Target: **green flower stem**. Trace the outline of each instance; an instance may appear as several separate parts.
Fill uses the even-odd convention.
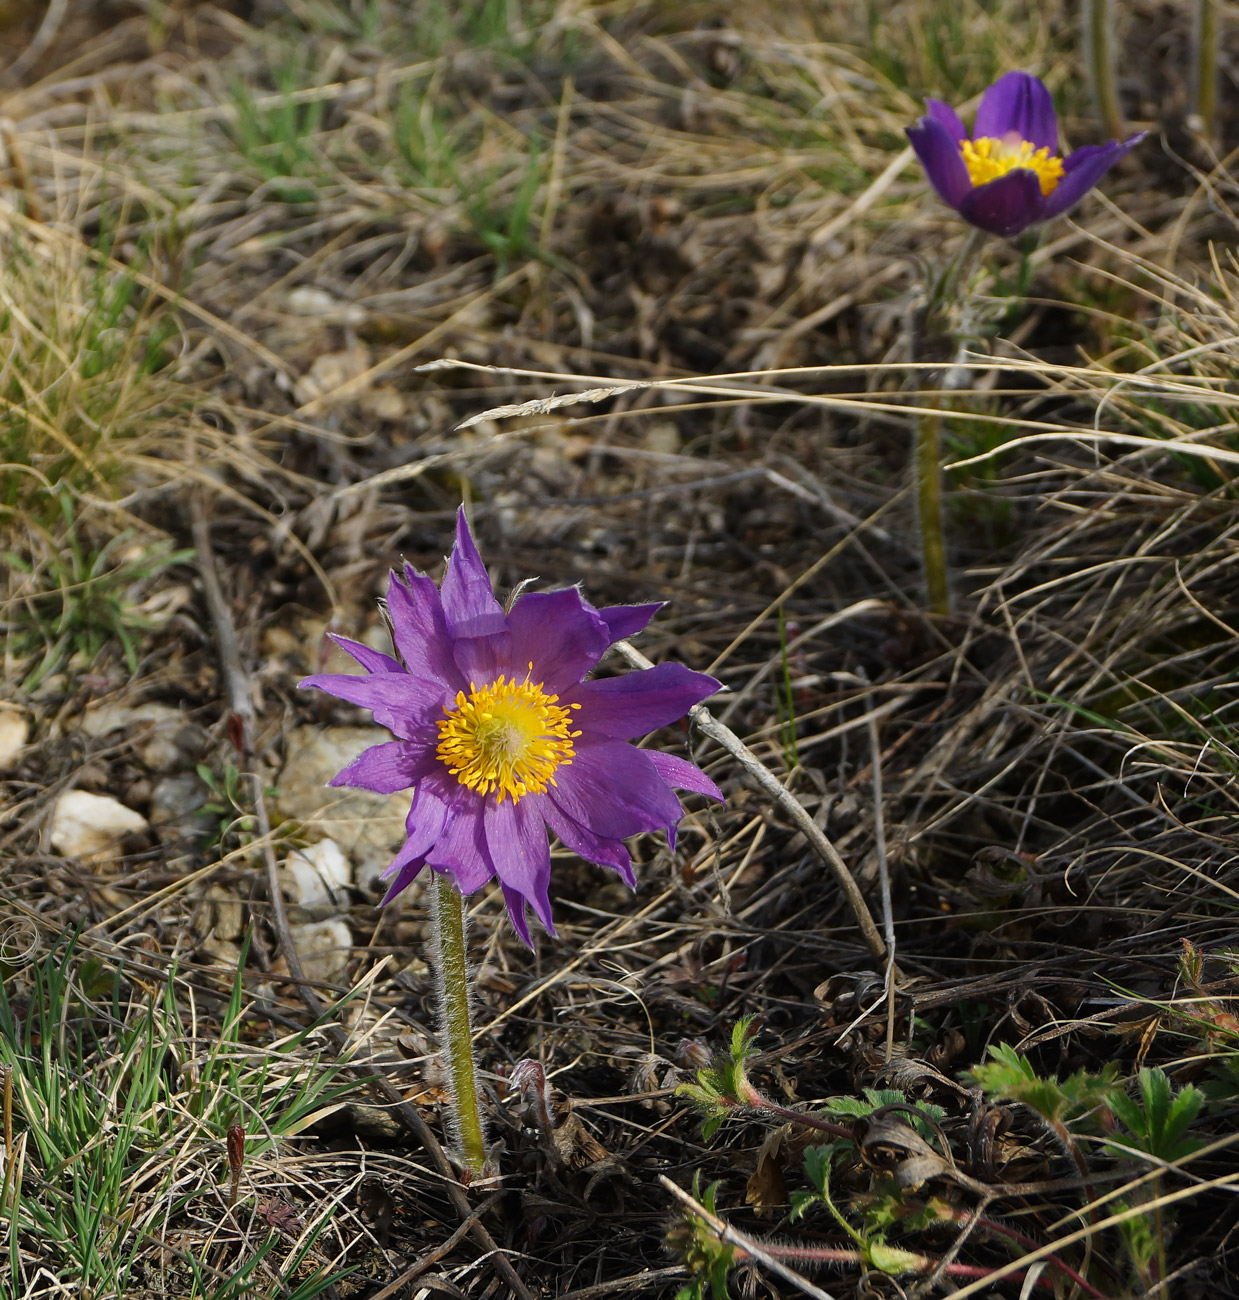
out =
[[[1193,46],[1195,114],[1199,120],[1199,131],[1206,140],[1212,142],[1216,123],[1218,44],[1219,38],[1217,0],[1197,0],[1193,38]]]
[[[925,312],[924,333],[931,341],[949,334],[948,316],[956,304],[957,291],[961,282],[969,279],[980,250],[990,236],[976,227],[970,228],[956,255],[941,273],[931,278]]]
[[[447,875],[436,872],[433,917],[439,957],[438,985],[441,1037],[448,1059],[455,1122],[462,1164],[472,1182],[488,1173],[485,1135],[479,1106],[470,1012],[470,980],[466,952],[466,929],[463,899]]]
[[[916,483],[919,524],[928,604],[934,614],[950,615],[942,510],[941,459],[940,435],[943,407],[948,399],[944,391],[938,395],[937,410],[921,412],[916,420],[915,447],[913,469]],[[956,255],[944,269],[928,279],[921,329],[921,356],[939,357],[948,350],[957,354],[961,351],[952,320],[961,290],[966,296],[975,263],[988,235],[976,228],[971,229]],[[942,388],[955,389],[967,381],[967,371],[956,363],[948,366],[940,383]]]
[[[1083,22],[1088,66],[1095,100],[1107,134],[1113,139],[1123,139],[1126,132],[1116,86],[1113,41],[1114,16],[1112,0],[1083,0]]]
[[[941,415],[938,411],[920,413],[916,426],[915,466],[917,485],[917,502],[925,581],[929,607],[935,614],[949,615],[950,609],[942,515],[940,435]]]

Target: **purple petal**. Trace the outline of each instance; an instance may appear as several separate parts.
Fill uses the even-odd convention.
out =
[[[441,709],[445,691],[442,683],[426,681],[405,672],[389,673],[384,672],[362,677],[345,674],[320,674],[307,677],[298,683],[298,689],[318,689],[371,711],[376,721],[403,739],[414,739],[426,726],[430,718]]]
[[[369,672],[380,672],[397,673],[405,671],[403,666],[395,659],[368,646],[336,634],[328,634],[330,639]]]
[[[1058,149],[1057,121],[1051,96],[1042,82],[1026,72],[1014,71],[1005,75],[987,89],[982,98],[975,121],[973,138],[990,137],[1000,139],[1013,132],[1036,148],[1046,147],[1054,154]]]
[[[636,877],[626,845],[620,840],[599,837],[567,815],[550,798],[542,797],[538,808],[548,826],[566,848],[586,860],[615,870],[630,888],[636,888]]]
[[[528,902],[549,932],[554,934],[549,895],[551,868],[546,828],[537,807],[524,798],[514,803],[510,800],[486,805],[482,820],[489,854],[509,904],[509,910],[520,932],[518,917],[523,911],[523,902]],[[511,892],[523,899],[522,906],[514,911],[511,906]],[[528,944],[527,930],[524,936]]]
[[[642,631],[666,602],[658,602],[650,604],[605,607],[596,611],[607,626],[611,643],[628,638]]]
[[[368,748],[327,783],[332,787],[345,786],[362,787],[381,794],[390,794],[414,787],[441,764],[435,756],[433,744],[428,739],[423,742],[391,741]]]
[[[454,659],[460,673],[470,683],[480,687],[492,684],[501,673],[506,675],[511,667],[511,637],[505,629],[492,635],[459,637],[454,641],[453,650]]]
[[[495,597],[488,574],[475,545],[462,507],[458,513],[455,545],[449,559],[440,591],[440,596],[448,630],[453,637],[485,637],[504,630],[506,623],[502,608]]]
[[[425,866],[426,856],[436,843],[447,820],[448,805],[434,793],[423,786],[417,790],[406,820],[407,841],[383,875],[394,878],[383,900],[384,905],[406,888]]]
[[[518,936],[526,946],[532,948],[532,942],[528,925],[525,914],[526,899],[520,892],[501,882],[501,889],[510,918]]]
[[[953,108],[941,101],[930,98],[926,100],[927,116],[937,121],[945,128],[957,145],[967,138],[967,132],[963,123]]]
[[[1045,218],[1045,205],[1038,176],[1032,170],[1020,168],[970,191],[960,206],[960,215],[972,225],[995,235],[1010,238]]]
[[[519,680],[528,668],[532,681],[542,683],[548,693],[554,694],[578,683],[597,663],[611,642],[606,623],[575,587],[550,593],[529,593],[518,598],[507,616],[511,633],[510,668]]]
[[[426,865],[425,857],[411,852],[406,845],[383,873],[384,877],[395,875],[381,902],[381,906],[385,906],[389,903],[413,882]]]
[[[466,797],[453,802],[449,807],[445,825],[433,848],[427,855],[427,863],[436,870],[451,875],[458,890],[466,895],[476,891],[495,875],[495,871],[486,846],[483,824],[481,797],[460,787]]]
[[[457,669],[452,653],[452,646],[437,587],[432,581],[406,564],[403,579],[393,572],[390,577],[386,597],[396,647],[408,671],[430,678],[440,679],[450,686],[452,693],[467,685]]]
[[[944,124],[935,118],[924,117],[917,126],[906,129],[906,134],[932,186],[942,201],[957,210],[973,186],[958,143]]]
[[[567,816],[603,839],[623,839],[640,832],[675,827],[683,813],[677,798],[662,779],[648,754],[616,741],[605,741],[578,747],[571,763],[562,766],[556,771],[557,785],[547,790],[547,797]]]
[[[1061,214],[1071,207],[1096,185],[1104,174],[1148,134],[1142,131],[1122,143],[1115,141],[1099,146],[1087,146],[1076,151],[1064,160],[1064,176],[1055,189],[1045,200],[1045,215],[1047,219]]]
[[[717,785],[696,765],[675,755],[659,751],[645,751],[664,781],[672,787],[687,790],[707,796],[721,802],[725,802],[725,797]]]
[[[573,712],[573,729],[582,731],[586,737],[599,736],[622,740],[637,737],[681,719],[692,706],[716,692],[721,684],[709,675],[694,672],[679,663],[664,663],[647,670],[632,672],[620,677],[597,679],[582,683],[570,698],[582,706]]]

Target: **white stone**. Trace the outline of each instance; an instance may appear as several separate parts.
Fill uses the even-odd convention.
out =
[[[303,726],[293,730],[287,742],[288,759],[278,779],[275,809],[280,816],[300,822],[310,836],[330,837],[353,864],[357,887],[366,888],[386,868],[407,839],[405,822],[412,799],[411,791],[385,796],[362,789],[329,787],[327,782],[368,747],[392,740],[389,732],[374,726],[340,727]]]
[[[286,296],[286,303],[289,313],[296,316],[328,319],[335,323],[358,325],[367,320],[367,311],[358,305],[341,300],[325,290],[314,286],[303,285],[292,288]]]
[[[29,736],[29,722],[25,715],[12,706],[0,706],[0,770],[8,769],[14,764],[25,746]]]
[[[352,868],[349,861],[335,841],[329,838],[320,841],[304,849],[296,850],[282,863],[285,889],[291,901],[305,907],[340,906],[347,900],[347,888],[352,884]]]
[[[145,702],[132,707],[112,703],[101,705],[87,711],[81,719],[81,729],[89,736],[100,737],[115,731],[124,731],[131,740],[145,765],[152,771],[164,773],[183,771],[201,751],[203,736],[201,728],[187,719],[178,709],[155,702]]]
[[[50,838],[53,848],[63,856],[85,859],[113,854],[127,835],[145,831],[148,825],[146,818],[125,806],[113,797],[70,789],[60,796],[52,812]]]
[[[337,983],[345,974],[352,951],[352,934],[347,924],[341,919],[330,920],[289,926],[290,932],[306,979],[326,983]]]

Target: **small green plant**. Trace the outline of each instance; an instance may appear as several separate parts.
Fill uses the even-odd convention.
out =
[[[281,202],[307,205],[318,198],[318,185],[326,172],[324,161],[314,139],[322,127],[325,102],[319,98],[300,103],[296,93],[313,85],[309,69],[305,67],[299,56],[291,56],[272,73],[279,102],[272,104],[264,97],[257,97],[241,82],[234,83],[231,93],[236,112],[232,135],[236,145]]]
[[[141,595],[154,579],[171,567],[192,560],[193,550],[176,550],[167,539],[141,540],[132,529],[113,536],[96,549],[82,540],[83,530],[76,524],[73,498],[66,491],[59,494],[63,526],[58,536],[49,537],[38,568],[26,556],[6,551],[2,557],[14,573],[26,579],[16,585],[10,608],[11,648],[18,656],[40,656],[21,681],[24,690],[34,690],[46,677],[74,660],[88,668],[108,644],[118,644],[130,674],[137,676],[142,638],[156,623],[139,608]]]
[[[825,1134],[830,1140],[804,1148],[803,1161],[809,1188],[792,1190],[790,1223],[823,1209],[844,1242],[824,1245],[819,1236],[804,1244],[753,1238],[721,1225],[715,1208],[716,1189],[712,1187],[671,1236],[695,1274],[693,1284],[680,1294],[687,1300],[725,1296],[728,1269],[747,1259],[793,1267],[843,1265],[894,1276],[939,1274],[954,1278],[985,1279],[994,1266],[938,1257],[904,1243],[913,1235],[939,1229],[981,1229],[985,1237],[1006,1243],[1014,1258],[1039,1250],[1052,1270],[1084,1294],[1098,1299],[1103,1294],[1064,1259],[1021,1231],[984,1213],[991,1200],[1024,1195],[1020,1184],[983,1183],[965,1172],[948,1136],[945,1108],[926,1101],[912,1101],[895,1088],[864,1088],[859,1095],[831,1097],[820,1112],[799,1112],[770,1101],[748,1077],[755,1057],[753,1020],[743,1019],[734,1026],[727,1053],[676,1092],[694,1103],[703,1114],[703,1134],[711,1137],[729,1115],[741,1114]],[[1081,1071],[1064,1081],[1042,1079],[1012,1048],[991,1048],[992,1061],[977,1068],[978,1080],[991,1096],[1031,1106],[1052,1125],[1109,1117],[1109,1101],[1121,1092],[1113,1066],[1096,1075]],[[1155,1088],[1154,1104],[1140,1111],[1164,1148],[1186,1140],[1175,1122],[1189,1118],[1190,1102],[1166,1119]],[[960,1191],[981,1198],[975,1211],[960,1204]],[[831,1179],[847,1191],[843,1200]]]
[[[1108,1106],[1121,1089],[1117,1081],[1118,1066],[1108,1062],[1098,1075],[1081,1070],[1062,1080],[1041,1077],[1031,1062],[1007,1044],[990,1045],[991,1062],[973,1067],[972,1077],[990,1099],[1020,1102],[1039,1114],[1056,1129],[1065,1131],[1066,1121],[1090,1114],[1096,1115],[1101,1107]]]
[[[537,147],[532,143],[523,173],[509,192],[501,197],[497,177],[491,176],[471,186],[458,179],[458,186],[475,235],[494,257],[496,278],[502,278],[514,264],[543,257],[534,216],[535,202],[547,170]]]
[[[1172,1229],[1171,1219],[1159,1201],[1163,1185],[1162,1166],[1178,1163],[1201,1148],[1205,1141],[1187,1134],[1204,1105],[1205,1094],[1189,1083],[1175,1093],[1165,1072],[1159,1068],[1142,1068],[1137,1075],[1138,1098],[1119,1091],[1109,1100],[1110,1109],[1128,1132],[1105,1147],[1112,1155],[1125,1156],[1137,1153],[1150,1157],[1159,1167],[1149,1181],[1150,1198],[1154,1203],[1151,1213],[1141,1213],[1138,1202],[1124,1202],[1121,1208],[1133,1211],[1119,1226],[1137,1275],[1146,1289],[1167,1276],[1166,1240]]]
[[[420,81],[408,81],[400,87],[392,112],[392,129],[396,151],[415,187],[429,197],[447,201],[454,196],[460,173],[458,157],[467,147],[460,124],[453,125],[433,90]]]
[[[147,457],[167,440],[168,414],[180,397],[166,373],[177,321],[160,298],[142,287],[137,267],[120,268],[109,259],[117,217],[105,208],[104,223],[92,249],[75,240],[33,244],[13,233],[0,239],[5,272],[0,288],[0,328],[6,340],[5,361],[0,378],[0,519],[49,530],[61,524],[65,500],[61,489],[108,497],[113,483],[124,479],[132,456]]]
[[[728,1300],[727,1277],[736,1262],[737,1250],[720,1238],[706,1219],[690,1211],[668,1233],[668,1245],[683,1258],[692,1276],[690,1283],[678,1292],[675,1300],[704,1300],[707,1294],[714,1300]],[[715,1215],[718,1183],[712,1183],[702,1192],[699,1173],[694,1176],[693,1196],[709,1214]]]
[[[215,830],[205,839],[204,848],[216,850],[223,856],[252,842],[257,833],[258,823],[253,811],[252,802],[244,788],[244,775],[233,762],[227,761],[219,775],[207,764],[198,764],[196,770],[200,779],[207,788],[210,797],[202,806],[201,811],[218,819]],[[277,792],[273,786],[263,790],[267,798],[273,798]]]
[[[198,1041],[178,1006],[176,972],[153,986],[78,950],[77,940],[69,937],[24,974],[0,981],[0,1060],[12,1073],[14,1141],[5,1155],[8,1179],[6,1295],[31,1295],[30,1260],[38,1261],[41,1285],[100,1295],[141,1294],[167,1267],[167,1242],[180,1241],[177,1264],[194,1281],[179,1292],[206,1300],[268,1293],[271,1265],[265,1261],[279,1240],[276,1231],[258,1232],[254,1251],[247,1251],[221,1276],[211,1235],[200,1232],[203,1215],[223,1208],[213,1193],[217,1160],[202,1160],[203,1145],[222,1146],[227,1126],[240,1115],[251,1137],[251,1155],[261,1156],[297,1133],[309,1114],[347,1092],[335,1068],[304,1057],[306,1030],[265,1051],[246,1046],[246,998],[239,968],[218,1034]],[[324,1270],[317,1268],[294,1291],[306,1300],[325,1288]],[[325,1218],[296,1252],[303,1261]]]
[[[1129,1132],[1107,1148],[1114,1154],[1129,1155],[1134,1151],[1150,1156],[1156,1161],[1172,1164],[1200,1149],[1204,1140],[1188,1136],[1187,1131],[1198,1117],[1205,1100],[1204,1092],[1190,1084],[1173,1093],[1167,1074],[1159,1068],[1142,1068],[1137,1077],[1139,1098],[1132,1097],[1121,1091],[1115,1091],[1108,1099],[1109,1108]]]

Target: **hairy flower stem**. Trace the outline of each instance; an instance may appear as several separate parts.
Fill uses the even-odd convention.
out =
[[[864,1249],[804,1247],[766,1241],[761,1241],[762,1252],[779,1260],[801,1264],[838,1264],[845,1263],[868,1264]],[[938,1267],[939,1261],[930,1256],[900,1250],[899,1261],[905,1273],[929,1274]],[[997,1270],[984,1266],[950,1262],[944,1271],[947,1276],[979,1280],[990,1276]],[[1051,1278],[1037,1278],[1033,1287],[1049,1291],[1055,1290],[1055,1284]],[[1005,1275],[1015,1280],[1023,1280],[1027,1274],[1023,1271]],[[1089,1287],[1089,1294],[1099,1296],[1099,1292]]]
[[[1097,107],[1107,133],[1115,140],[1122,139],[1126,133],[1116,85],[1113,38],[1114,22],[1114,0],[1083,0],[1083,26],[1085,38],[1087,64]]]
[[[1197,0],[1193,36],[1193,64],[1194,110],[1199,122],[1198,129],[1205,141],[1213,142],[1216,123],[1219,33],[1218,26],[1217,0]]]
[[[447,875],[436,872],[434,895],[433,921],[439,957],[438,987],[441,1042],[448,1059],[455,1125],[459,1144],[459,1156],[471,1182],[479,1180],[487,1173],[486,1144],[478,1097],[470,1012],[470,980],[466,951],[466,929],[463,899]]]
[[[795,1123],[837,1137],[852,1139],[854,1135],[852,1127],[809,1113],[796,1111],[773,1102],[742,1077],[737,1092],[737,1099],[742,1105],[757,1110],[764,1111],[785,1121]]]
[[[942,506],[941,433],[942,407],[948,399],[943,391],[937,403],[939,409],[921,412],[917,418],[913,463],[928,608],[938,615],[950,615],[950,597],[947,575]],[[921,333],[921,354],[940,355],[945,350],[957,355],[963,348],[951,324],[961,283],[967,282],[978,253],[987,237],[980,229],[972,229],[953,260],[928,282]],[[950,365],[941,381],[942,390],[961,387],[968,379],[968,371],[958,364]]]
[[[981,1216],[976,1219],[977,1225],[984,1230],[1007,1239],[1020,1247],[1027,1253],[1039,1249],[1039,1243],[1032,1237],[997,1221]],[[1044,1256],[1048,1264],[1059,1271],[1086,1295],[1098,1300],[1104,1300],[1104,1294],[1087,1281],[1072,1267],[1055,1255]],[[943,1211],[945,1217],[962,1226],[967,1226],[972,1219],[972,1212],[958,1207]]]

